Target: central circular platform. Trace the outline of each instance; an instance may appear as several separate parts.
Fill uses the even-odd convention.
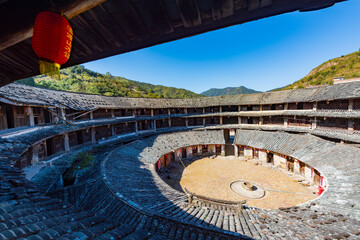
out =
[[[264,197],[265,193],[265,190],[257,184],[254,182],[253,182],[246,180],[237,180],[230,183],[230,189],[237,194],[245,198],[258,199]]]

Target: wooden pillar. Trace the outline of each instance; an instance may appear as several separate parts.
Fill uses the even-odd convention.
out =
[[[138,130],[138,122],[136,120],[135,125],[135,131],[137,134]]]
[[[348,110],[351,111],[353,110],[354,100],[355,99],[350,99],[349,101]]]
[[[188,126],[188,119],[186,117],[185,122],[187,128]]]
[[[295,160],[294,163],[294,173],[296,174],[300,174],[300,164],[299,160]]]
[[[202,155],[202,145],[198,145],[198,155]]]
[[[1,118],[0,117],[0,122],[4,123],[3,124],[3,129],[8,129],[8,123],[6,115],[6,111],[4,109],[4,111]],[[0,105],[0,111],[2,111],[2,107]]]
[[[168,118],[168,124],[170,128],[171,126],[171,118]]]
[[[150,109],[151,113],[151,116],[154,116],[154,109]]]
[[[168,115],[171,115],[171,111],[169,107],[168,110]]]
[[[115,118],[115,116],[114,109],[111,109],[111,117],[114,118]]]
[[[70,151],[69,141],[69,137],[68,133],[65,133],[64,136],[64,147],[65,151]]]
[[[29,125],[31,126],[35,126],[34,116],[33,112],[33,108],[29,106],[28,109],[29,107]]]
[[[288,117],[284,117],[284,127],[288,127]]]
[[[91,120],[95,119],[93,117],[93,112],[92,110],[89,114],[90,118],[90,120]]]
[[[187,156],[186,154],[187,158],[191,158],[192,156],[192,147],[188,147],[186,148]]]
[[[32,165],[38,162],[39,161],[38,152],[39,144],[35,144],[34,146],[33,144],[32,151],[32,156],[31,163]]]
[[[152,122],[153,128],[156,132],[156,120],[153,120]]]
[[[314,169],[307,165],[305,167],[305,179],[311,184],[309,185],[313,185],[314,175]]]
[[[64,108],[60,108],[60,116],[62,118],[58,120],[66,120],[66,113]]]
[[[112,135],[113,137],[116,136],[115,127],[114,125],[111,125],[112,131]]]
[[[354,129],[354,119],[348,119],[348,129],[349,131],[353,131]]]
[[[316,111],[317,109],[317,102],[314,102],[313,105],[313,111]]]
[[[96,134],[95,127],[91,127],[91,142],[94,143],[96,142],[96,135],[95,137]]]
[[[213,153],[213,145],[208,145],[208,151],[209,153]]]
[[[221,156],[225,156],[225,146],[223,143],[221,146]]]
[[[263,117],[261,116],[259,120],[259,124],[260,126],[263,125]]]
[[[204,116],[203,119],[203,124],[201,125],[205,126],[206,122],[206,120]],[[206,112],[206,110],[204,106],[203,108],[203,114],[207,113]]]
[[[238,120],[238,124],[241,124],[241,117],[239,115]]]
[[[284,110],[288,110],[288,103],[285,103],[284,106]]]
[[[219,117],[220,123],[221,126],[223,123],[223,117],[221,116]],[[221,114],[222,110],[222,106],[219,106],[219,111]]]
[[[316,129],[317,125],[317,117],[314,117],[312,124],[312,129]]]

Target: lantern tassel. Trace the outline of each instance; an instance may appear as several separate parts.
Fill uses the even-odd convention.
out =
[[[58,63],[46,61],[44,60],[39,59],[40,74],[44,74],[50,77],[54,78],[58,80],[61,80],[60,73],[60,66]]]

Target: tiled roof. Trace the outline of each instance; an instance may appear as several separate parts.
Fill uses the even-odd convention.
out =
[[[35,87],[27,86],[20,84],[10,84],[0,88],[0,97],[19,103],[27,105],[32,105],[53,106],[69,108],[77,110],[91,110],[101,108],[109,109],[114,108],[181,108],[204,107],[218,106],[241,105],[274,104],[297,102],[309,102],[330,100],[337,99],[348,99],[360,97],[360,82],[349,83],[305,89],[299,89],[271,92],[230,96],[208,97],[185,99],[165,99],[143,98],[111,97],[51,90]]]

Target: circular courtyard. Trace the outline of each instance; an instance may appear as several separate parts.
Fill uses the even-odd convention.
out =
[[[246,205],[267,209],[275,209],[281,207],[288,207],[304,203],[317,197],[314,187],[307,186],[301,183],[301,177],[291,173],[252,161],[247,161],[244,159],[240,159],[233,157],[218,157],[214,158],[204,158],[186,163],[186,168],[180,171],[175,169],[180,166],[170,168],[171,176],[165,179],[170,185],[180,187],[193,193],[211,198],[232,201],[237,201],[246,200]]]

